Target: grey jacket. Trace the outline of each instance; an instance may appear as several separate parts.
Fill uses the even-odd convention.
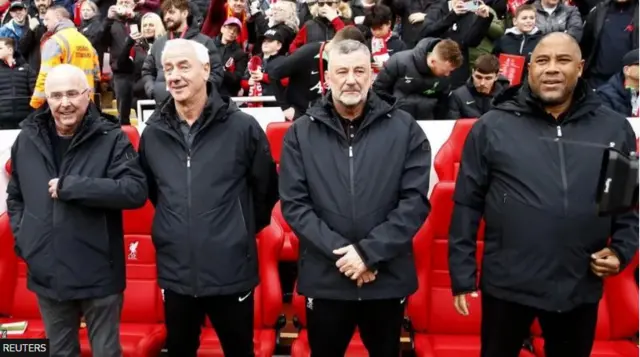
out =
[[[581,39],[583,31],[583,22],[580,13],[576,7],[560,3],[557,6],[554,11],[550,14],[542,8],[541,0],[537,0],[533,3],[537,10],[536,17],[536,25],[543,34],[547,34],[553,32],[566,32],[575,38],[578,43]]]

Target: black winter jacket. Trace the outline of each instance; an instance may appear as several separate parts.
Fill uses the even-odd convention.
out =
[[[613,146],[626,153],[635,150],[635,134],[626,118],[603,106],[596,94],[581,81],[575,91],[573,104],[568,111],[557,120],[545,111],[527,87],[512,88],[496,99],[496,107],[481,118],[472,129],[465,143],[454,198],[455,203],[449,236],[449,266],[454,294],[476,290],[476,232],[482,215],[486,222],[484,251],[480,287],[483,292],[497,298],[548,311],[564,312],[584,304],[598,302],[602,294],[602,280],[590,271],[591,254],[605,248],[611,236],[609,247],[618,255],[623,269],[638,249],[638,214],[634,212],[608,217],[599,217],[595,197],[604,148],[574,144],[580,142],[597,144],[607,147]]]
[[[181,130],[173,99],[169,97],[150,118],[142,135],[140,146],[140,159],[149,183],[149,198],[156,208],[152,230],[152,236],[156,250],[159,283],[161,287],[183,295],[198,296],[229,295],[254,289],[259,279],[255,234],[269,224],[272,209],[277,199],[277,174],[265,133],[254,118],[240,111],[229,97],[222,97],[209,85],[209,99],[199,121],[201,126],[186,140]]]
[[[237,96],[241,86],[241,81],[246,71],[249,59],[247,53],[242,50],[242,46],[236,41],[225,45],[222,42],[220,33],[214,40],[214,42],[221,56],[221,60],[224,67],[224,77],[222,86],[220,86],[220,93],[225,96]]]
[[[629,117],[633,116],[632,110],[631,97],[632,99],[631,91],[624,86],[624,74],[621,72],[610,78],[608,82],[602,86],[598,88],[597,92],[602,100],[604,105],[624,116]]]
[[[0,90],[0,129],[19,129],[19,123],[26,118],[32,113],[32,109],[29,104],[30,98],[33,92],[37,75],[23,59],[19,58],[13,67],[8,66],[4,61],[0,60]]]
[[[448,113],[446,117],[448,119],[478,118],[487,112],[492,108],[492,100],[510,86],[509,82],[506,78],[499,76],[495,83],[491,94],[482,94],[477,91],[473,83],[473,79],[471,77],[466,84],[452,91],[449,97]]]
[[[426,56],[441,39],[427,38],[420,41],[414,49],[400,52],[390,57],[383,69],[378,75],[373,85],[374,90],[378,93],[382,93],[394,96],[399,100],[398,108],[406,111],[417,120],[432,119],[443,119],[446,114],[446,109],[450,86],[447,78],[435,77],[426,63]]]
[[[7,209],[16,243],[16,253],[26,261],[29,270],[28,288],[37,294],[55,300],[74,300],[98,298],[122,292],[125,287],[125,273],[122,210],[141,207],[147,199],[146,181],[137,159],[137,155],[127,136],[120,129],[117,119],[102,114],[91,104],[78,132],[74,137],[59,167],[56,163],[50,137],[54,131],[51,113],[46,106],[25,120],[11,151],[12,169],[11,177],[7,190]],[[48,191],[48,181],[58,177],[58,199],[52,199]]]
[[[159,106],[169,95],[161,61],[162,52],[166,43],[170,38],[174,38],[174,34],[167,34],[156,39],[149,54],[144,61],[141,72],[142,78],[144,84],[145,92],[148,98],[153,98]],[[204,45],[209,50],[210,66],[210,74],[209,81],[213,83],[218,87],[222,86],[224,75],[224,71],[219,52],[211,38],[201,33],[199,28],[195,24],[198,19],[191,14],[188,18],[188,28],[183,38],[195,41]]]
[[[128,51],[127,44],[130,38],[130,26],[134,24],[138,25],[139,28],[141,15],[136,13],[136,16],[132,18],[116,19],[105,18],[103,22],[103,28],[100,46],[108,47],[110,54],[110,63],[113,73],[120,73],[133,74],[133,68],[129,66],[121,69],[119,59],[123,52]]]
[[[417,283],[412,246],[413,237],[427,217],[430,207],[427,197],[431,159],[430,146],[425,134],[411,116],[370,92],[362,123],[350,141],[330,101],[330,93],[294,123],[285,136],[280,169],[280,191],[283,215],[300,241],[299,278],[297,286],[299,293],[307,297],[343,300],[365,300],[399,298],[405,297],[416,291]],[[348,245],[354,245],[367,267],[379,271],[375,281],[358,288],[355,282],[344,276],[334,265],[338,258],[332,251]]]
[[[29,65],[34,71],[39,72],[41,63],[41,41],[47,30],[41,19],[40,24],[35,30],[31,30],[29,26],[26,26],[24,31],[16,46],[17,49],[21,56],[27,61]]]

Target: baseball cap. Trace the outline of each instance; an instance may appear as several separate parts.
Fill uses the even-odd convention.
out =
[[[240,27],[238,28],[242,28],[242,23],[238,18],[234,17],[228,17],[226,21],[223,24],[223,26],[234,25]]]
[[[640,61],[640,53],[638,49],[636,49],[631,51],[624,55],[622,60],[623,64],[623,66],[638,65]]]
[[[26,9],[26,7],[24,3],[20,1],[15,1],[10,4],[9,11],[15,10],[18,9]]]
[[[284,38],[284,37],[281,32],[274,28],[271,28],[264,33],[264,38],[266,39],[278,41],[283,44]]]

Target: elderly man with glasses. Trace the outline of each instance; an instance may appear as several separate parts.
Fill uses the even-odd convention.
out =
[[[62,64],[50,70],[43,87],[48,104],[22,122],[22,128],[11,150],[12,170],[7,191],[7,206],[17,254],[26,262],[29,271],[28,288],[36,294],[46,333],[50,340],[50,356],[81,356],[78,336],[81,316],[85,317],[93,355],[103,357],[122,357],[119,335],[119,324],[125,285],[125,272],[122,210],[141,207],[146,202],[147,192],[146,179],[138,163],[136,152],[115,118],[100,113],[90,99],[92,91],[84,71],[80,68],[67,64]]]

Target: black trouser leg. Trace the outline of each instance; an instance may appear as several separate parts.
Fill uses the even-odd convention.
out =
[[[130,115],[133,99],[133,86],[134,84],[132,75],[128,74],[114,74],[114,84],[117,104],[120,122],[123,125],[130,125]]]
[[[306,298],[306,309],[307,325],[309,344],[311,352],[311,357],[331,357],[344,356],[348,346],[354,334],[357,322],[357,302]]]
[[[358,326],[362,340],[371,357],[399,357],[401,350],[400,338],[404,313],[404,305],[405,299],[387,299],[383,300],[375,300],[358,302]]]
[[[253,323],[254,317],[254,294],[252,290],[247,292],[231,295],[207,297],[203,299],[205,309],[208,317],[220,341],[225,357],[254,357],[254,346],[253,339],[254,327]]]
[[[531,326],[536,316],[536,309],[496,298],[484,293],[482,297],[481,345],[481,357],[518,357],[524,340],[529,335]]]
[[[205,312],[200,299],[189,296],[178,294],[169,290],[165,290],[165,323],[167,330],[167,340],[166,345],[169,357],[196,357],[200,342],[199,340],[203,321],[204,323]]]
[[[544,312],[540,312],[538,317],[542,330],[545,341],[545,353],[546,357],[590,357],[591,351],[595,335],[598,311],[598,303],[594,304],[586,304],[564,313]]]

